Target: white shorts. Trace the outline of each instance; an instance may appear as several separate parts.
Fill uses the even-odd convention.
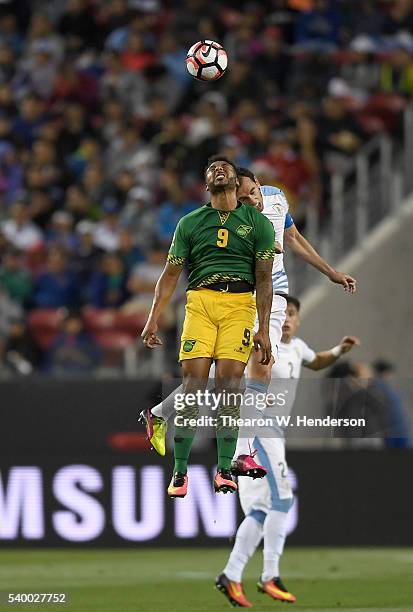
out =
[[[278,295],[274,295],[273,298],[269,324],[270,338],[273,354],[276,358],[278,352],[278,348],[282,337],[282,328],[285,321],[287,302],[284,296]],[[255,333],[258,329],[258,318],[256,318],[254,329]]]
[[[238,487],[241,506],[245,515],[249,514],[253,511],[262,511],[266,513],[273,509],[287,513],[293,502],[293,494],[288,477],[288,468],[285,456],[285,442],[283,438],[276,437],[272,438],[254,438],[253,446],[257,451],[256,459],[258,463],[267,469],[267,475],[263,478],[255,480],[249,477],[238,477]]]

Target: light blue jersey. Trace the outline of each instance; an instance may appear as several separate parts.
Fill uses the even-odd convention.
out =
[[[292,226],[294,222],[288,210],[288,202],[282,190],[276,187],[270,186],[262,186],[261,191],[263,198],[263,208],[262,212],[271,222],[274,228],[276,241],[283,245],[284,230]],[[275,255],[272,274],[274,293],[283,293],[287,294],[289,289],[288,282],[288,278],[284,268],[283,254]]]

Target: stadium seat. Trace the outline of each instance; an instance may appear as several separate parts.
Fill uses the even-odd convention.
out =
[[[109,330],[93,333],[94,337],[99,346],[103,349],[113,350],[117,350],[122,351],[132,345],[136,341],[128,334],[123,332],[119,332],[115,330]]]
[[[102,350],[102,360],[101,365],[106,368],[115,369],[121,369],[124,365],[124,355],[125,349],[133,346],[136,341],[136,339],[125,333],[110,329],[105,331],[94,332],[93,335],[97,343]]]
[[[65,315],[65,309],[55,309],[44,308],[32,310],[28,316],[28,326],[37,344],[43,349],[47,349],[51,347],[59,333],[60,327]]]
[[[141,333],[146,323],[147,317],[147,313],[126,314],[121,312],[117,312],[114,323],[115,328],[119,331],[126,333],[135,338]]]
[[[364,131],[368,134],[373,135],[381,132],[386,131],[386,124],[380,116],[370,114],[364,110],[355,114],[356,119]]]
[[[116,311],[109,309],[103,309],[87,308],[83,311],[82,316],[85,327],[86,330],[94,334],[101,331],[114,329],[114,324],[116,316]]]

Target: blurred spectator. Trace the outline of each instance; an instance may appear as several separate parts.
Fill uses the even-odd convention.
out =
[[[92,371],[98,366],[100,357],[100,350],[93,338],[84,331],[81,317],[76,314],[69,314],[62,323],[61,328],[61,332],[54,343],[50,351],[47,364],[48,370],[55,375],[73,375],[86,374]]]
[[[126,284],[126,273],[125,266],[121,258],[116,254],[110,253],[103,256],[101,270],[93,273],[90,281],[88,293],[88,303],[97,308],[117,308],[123,304],[128,294]]]
[[[48,243],[62,247],[66,252],[75,251],[77,247],[78,243],[77,239],[73,231],[73,217],[70,212],[63,210],[55,211],[51,218],[51,227],[47,235]]]
[[[164,266],[166,255],[164,251],[159,248],[152,248],[147,255],[147,261],[138,264],[132,269],[128,283],[128,288],[133,297],[124,305],[124,311],[131,312],[149,312],[151,305],[155,286]]]
[[[54,59],[56,63],[59,63],[63,57],[64,51],[63,41],[60,35],[55,32],[53,28],[53,25],[46,13],[37,12],[33,14],[28,31],[26,44],[25,57],[29,58],[39,49],[39,45],[45,45],[45,47]]]
[[[343,360],[331,368],[327,374],[326,388],[327,414],[334,418],[365,419],[365,425],[357,428],[339,427],[334,428],[334,437],[346,440],[346,445],[350,447],[357,447],[376,448],[385,436],[385,406],[382,401],[382,397],[371,388],[373,373],[369,365],[363,362],[353,363]]]
[[[314,9],[302,12],[296,20],[295,42],[300,45],[314,48],[329,49],[336,47],[339,43],[340,23],[340,15],[336,9],[335,3],[328,0],[314,0],[313,4]]]
[[[91,221],[84,219],[77,224],[76,228],[76,232],[78,236],[78,245],[73,260],[75,272],[76,271],[78,282],[82,292],[83,301],[87,300],[87,289],[92,275],[98,268],[102,253],[101,249],[95,246],[94,241],[94,235],[96,224]]]
[[[20,144],[29,148],[34,140],[40,135],[41,129],[44,125],[46,121],[43,102],[36,96],[31,94],[24,97],[21,102],[19,108],[19,113],[14,120],[12,128],[12,135],[18,144]]]
[[[147,49],[142,35],[131,32],[128,37],[125,50],[122,54],[122,64],[125,69],[131,71],[141,71],[155,63],[154,55]]]
[[[399,43],[396,48],[389,54],[388,59],[381,64],[380,71],[380,87],[384,92],[397,94],[411,98],[413,94],[413,43],[409,49]]]
[[[11,323],[9,334],[5,347],[5,366],[14,373],[21,375],[28,375],[32,373],[34,369],[38,368],[40,364],[42,355],[40,351],[25,324],[23,320],[19,319],[15,319]]]
[[[343,99],[331,97],[323,99],[323,113],[320,119],[319,144],[324,152],[325,160],[329,168],[342,167],[345,163],[360,147],[363,142],[363,131],[354,118],[347,110]]]
[[[88,8],[88,3],[84,0],[68,0],[67,4],[66,11],[62,16],[59,22],[59,31],[65,38],[65,42],[69,51],[75,53],[81,51],[89,47],[95,47],[98,43],[98,28],[94,18]]]
[[[70,307],[77,306],[79,294],[75,274],[69,267],[65,252],[59,247],[55,246],[50,249],[47,261],[47,268],[45,272],[39,275],[34,285],[33,302],[36,307],[43,307],[56,308],[65,306]]]
[[[263,42],[264,46],[263,53],[260,55],[258,65],[258,73],[262,75],[262,81],[270,80],[274,83],[279,93],[285,93],[287,88],[287,81],[291,68],[291,58],[286,50],[286,46],[283,40],[282,32],[279,28],[273,27],[269,27],[265,32]]]
[[[393,0],[389,5],[387,9],[383,25],[382,26],[382,33],[385,35],[394,35],[402,32],[406,32],[412,34],[413,30],[413,4],[412,0]]]
[[[41,230],[30,220],[29,211],[26,205],[17,202],[10,207],[10,218],[2,223],[1,230],[8,241],[16,248],[22,250],[28,250],[43,241],[43,236]]]
[[[394,373],[395,368],[393,364],[384,359],[378,359],[373,364],[375,375],[372,387],[383,395],[383,400],[386,404],[385,418],[386,424],[386,429],[385,444],[387,448],[410,448],[412,444],[410,425],[408,415],[404,406],[401,394],[393,387]]]
[[[118,253],[122,259],[126,269],[127,274],[131,271],[133,267],[137,265],[138,263],[143,262],[145,258],[141,250],[137,246],[132,232],[127,228],[121,228],[119,236],[119,248]]]
[[[31,294],[32,285],[30,276],[24,268],[22,264],[20,251],[15,250],[9,250],[2,256],[0,271],[0,290],[8,295],[10,299],[21,305],[27,305]]]
[[[189,199],[187,195],[180,185],[178,176],[172,172],[164,172],[162,179],[162,184],[168,197],[160,206],[158,216],[157,233],[159,239],[166,249],[168,248],[177,224],[180,218],[187,214],[196,208],[197,204]]]
[[[116,251],[119,247],[120,230],[121,230],[119,219],[119,207],[116,199],[111,196],[107,196],[103,201],[101,208],[104,216],[97,224],[94,234],[95,245],[105,251]]]

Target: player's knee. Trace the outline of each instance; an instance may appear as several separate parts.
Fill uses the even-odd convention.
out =
[[[255,362],[250,366],[248,374],[248,379],[259,381],[268,386],[271,380],[271,372],[273,360],[269,365],[265,366],[261,364],[256,364]]]
[[[241,381],[242,380],[245,368],[245,364],[238,361],[225,359],[216,361],[216,367],[215,376],[216,388],[234,391],[239,389]]]

